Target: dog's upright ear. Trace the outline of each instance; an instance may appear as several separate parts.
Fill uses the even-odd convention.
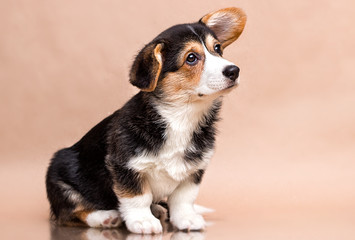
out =
[[[154,43],[154,42],[147,45],[140,51],[132,65],[130,73],[130,83],[135,86],[139,88],[143,91],[149,92],[153,91],[156,87],[162,68],[163,63],[163,59],[161,51],[163,47],[163,43]]]
[[[227,8],[215,11],[208,14],[201,18],[200,21],[210,28],[216,35],[222,46],[224,48],[236,40],[241,34],[243,30],[246,23],[246,19],[247,19],[246,15],[242,9],[233,7],[231,8]]]

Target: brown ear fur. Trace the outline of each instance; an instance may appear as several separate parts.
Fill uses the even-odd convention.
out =
[[[153,91],[156,87],[161,71],[163,62],[162,57],[161,51],[163,47],[163,43],[150,43],[143,48],[139,53],[136,58],[131,68],[130,75],[130,80],[131,84],[139,88],[143,91],[149,92]]]
[[[231,8],[227,8],[215,11],[208,14],[201,18],[200,21],[205,24],[214,32],[221,43],[222,47],[224,48],[236,40],[241,34],[243,30],[246,23],[246,19],[247,19],[246,15],[242,9],[233,7]]]

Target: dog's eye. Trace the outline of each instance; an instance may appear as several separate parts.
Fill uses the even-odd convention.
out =
[[[187,56],[186,61],[189,65],[195,65],[197,63],[198,57],[193,53],[191,53]]]
[[[216,44],[214,47],[215,52],[216,52],[221,55],[222,55],[222,51],[221,46],[220,44]]]

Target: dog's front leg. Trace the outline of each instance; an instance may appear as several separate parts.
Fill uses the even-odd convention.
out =
[[[121,217],[125,222],[127,229],[133,233],[144,234],[161,233],[163,229],[159,220],[152,215],[151,208],[153,198],[151,189],[149,183],[145,178],[144,174],[129,168],[123,164],[119,164],[118,157],[112,155],[105,160],[113,180],[113,190],[116,195],[119,202],[119,210]]]
[[[129,197],[122,197],[119,199],[120,205],[120,209],[121,215],[124,220],[129,231],[136,233],[142,234],[162,233],[162,226],[159,220],[153,216],[150,207],[152,203],[152,194],[149,188],[145,186],[145,191],[140,195]]]
[[[196,213],[193,206],[199,190],[199,185],[194,182],[193,180],[189,179],[180,184],[170,196],[168,200],[169,209],[170,213],[170,220],[174,226],[181,230],[201,230],[205,228],[205,222],[202,216]]]

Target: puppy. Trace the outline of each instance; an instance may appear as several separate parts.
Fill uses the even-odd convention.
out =
[[[59,224],[70,225],[86,225],[92,227],[116,227],[124,222],[130,232],[149,234],[162,232],[162,226],[159,220],[153,216],[151,209],[152,204],[163,200],[167,201],[171,223],[179,230],[201,230],[206,226],[203,217],[195,212],[193,205],[198,193],[201,180],[214,150],[216,124],[222,101],[222,97],[238,85],[239,67],[222,58],[223,50],[240,36],[246,23],[246,16],[242,10],[237,8],[226,8],[207,14],[196,23],[176,25],[161,33],[141,50],[133,63],[130,73],[130,82],[141,90],[121,108],[95,126],[82,138],[72,146],[58,151],[51,160],[46,177],[47,195],[50,203],[52,216]]]

